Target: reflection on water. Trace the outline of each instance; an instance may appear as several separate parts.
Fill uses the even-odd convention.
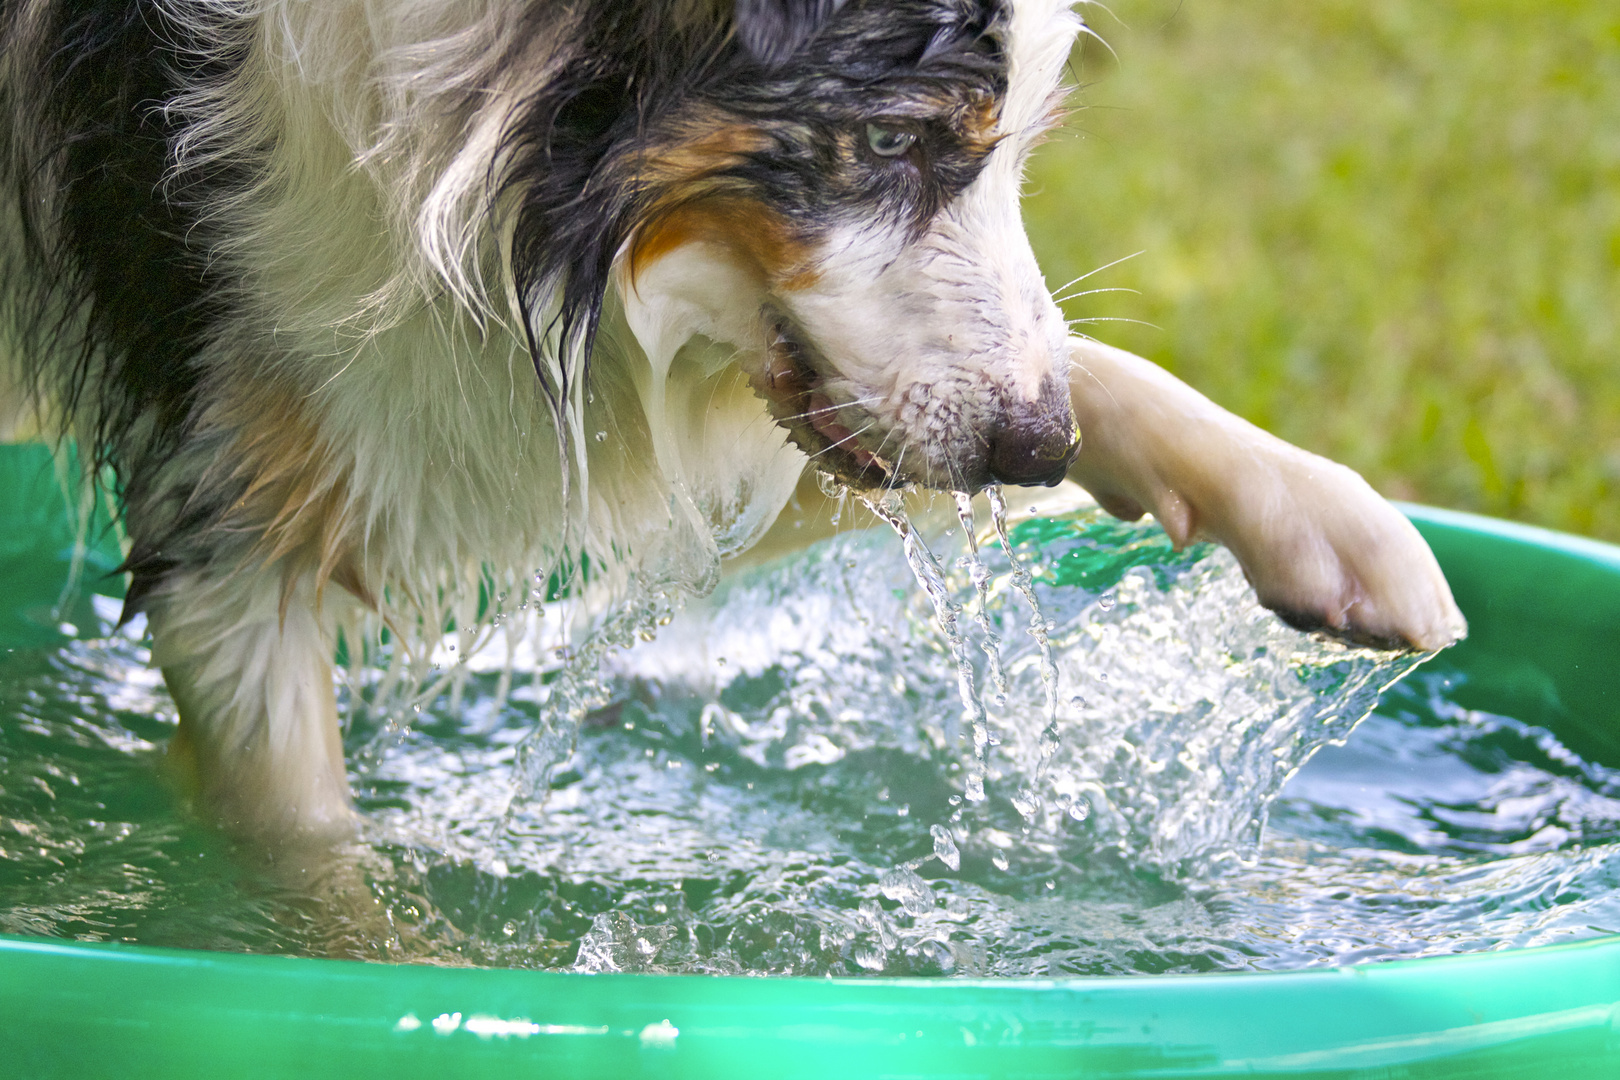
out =
[[[977,571],[961,533],[932,538],[970,647],[952,656],[892,534],[856,533],[732,580],[645,645],[608,655],[600,682],[553,670],[506,685],[497,657],[474,658],[454,708],[447,695],[392,729],[361,718],[349,734],[355,786],[372,825],[369,849],[351,867],[402,934],[362,955],[579,970],[1010,975],[1280,968],[1543,943],[1620,930],[1620,772],[1579,760],[1545,730],[1451,705],[1444,656],[1410,676],[1357,728],[1379,691],[1414,661],[1317,641],[1259,611],[1228,555],[1207,546],[1176,553],[1157,529],[1085,514],[1016,520],[1009,537],[1032,570],[1058,678],[1053,722],[1038,649],[994,531],[980,538],[987,577]],[[0,674],[0,931],[242,950],[319,954],[333,949],[329,910],[247,859],[177,813],[158,769],[173,710],[134,637],[10,652]],[[522,796],[523,754],[587,681],[603,700],[540,775],[545,798]],[[984,703],[982,757],[960,697],[956,655],[971,658]],[[1005,701],[982,642],[998,637]],[[986,798],[966,797],[979,770]]]

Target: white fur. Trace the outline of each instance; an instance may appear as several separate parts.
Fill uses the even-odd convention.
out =
[[[149,622],[155,643],[153,657],[187,723],[175,752],[184,758],[197,801],[209,817],[235,830],[278,836],[342,834],[350,825],[349,795],[333,690],[332,653],[335,612],[330,604],[318,608],[306,582],[283,617],[279,610],[280,580],[197,574],[179,584],[184,603],[161,605]]]

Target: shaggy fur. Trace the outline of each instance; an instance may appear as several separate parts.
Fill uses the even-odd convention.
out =
[[[1211,443],[1173,455],[1175,419],[1120,403],[1165,400],[1196,413],[1203,399],[1131,395],[1158,377],[1127,362],[1070,369],[1071,344],[1021,230],[1017,201],[1022,161],[1054,116],[1059,76],[1080,23],[1065,0],[4,0],[0,5],[0,241],[12,383],[31,389],[49,428],[75,437],[115,477],[131,542],[126,616],[145,611],[182,723],[175,754],[193,764],[206,810],[249,833],[342,833],[350,819],[329,664],[340,629],[370,618],[419,651],[450,620],[473,622],[480,598],[527,597],[533,579],[589,564],[598,583],[706,590],[723,558],[755,542],[788,499],[808,459],[854,483],[957,487],[1059,481],[1079,451],[1071,395],[1104,431],[1129,432],[1080,457],[1079,476],[1123,512],[1160,511],[1183,540],[1200,530],[1252,549],[1250,577],[1301,621],[1432,645],[1461,625],[1428,559],[1418,616],[1388,615],[1339,554],[1377,540],[1310,539],[1322,514],[1307,505],[1285,543],[1271,536],[1293,503],[1234,497],[1220,479],[1273,451],[1234,428],[1205,424]],[[1308,582],[1272,554],[1310,550],[1328,561]],[[1226,461],[1195,506],[1177,493],[1210,460]],[[1389,509],[1359,489],[1347,504],[1385,524]],[[1399,558],[1428,556],[1404,534]]]

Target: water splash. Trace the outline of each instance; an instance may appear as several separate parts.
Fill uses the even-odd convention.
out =
[[[601,912],[593,917],[590,930],[581,938],[573,970],[586,973],[643,972],[659,970],[654,963],[674,933],[668,925],[642,926],[624,912]]]
[[[937,899],[931,886],[915,872],[915,867],[904,865],[886,872],[880,879],[878,885],[881,894],[891,900],[898,902],[905,911],[915,916],[930,914],[937,905]]]
[[[1061,743],[1061,731],[1057,715],[1059,676],[1052,654],[1049,633],[1053,626],[1046,618],[1034,589],[1032,576],[1020,560],[1009,536],[1006,505],[1000,485],[992,485],[986,493],[995,532],[1011,566],[1011,580],[1030,608],[1029,633],[1036,643],[1039,653],[1039,671],[1045,693],[1046,707],[1032,783],[1022,787],[1012,801],[1028,827],[1033,824],[1044,804],[1038,788]]]
[[[957,515],[965,540],[966,553],[964,559],[978,602],[975,617],[981,632],[981,645],[988,667],[988,680],[995,693],[997,706],[1005,707],[1008,691],[1008,686],[1001,659],[1000,638],[991,624],[989,613],[989,589],[993,576],[980,554],[977,530],[971,495],[965,492],[952,491]]]
[[[551,647],[552,656],[559,664],[549,685],[539,696],[537,722],[515,748],[510,799],[494,827],[495,836],[509,828],[517,807],[536,801],[542,809],[554,778],[573,756],[584,717],[610,702],[613,689],[602,679],[602,661],[613,651],[654,639],[658,627],[669,624],[681,602],[681,594],[669,589],[637,587],[633,579],[626,598],[592,626],[576,648],[564,644]],[[510,673],[514,658],[504,657],[500,670]]]
[[[1048,635],[1052,627],[1045,617],[1033,586],[1033,577],[1017,555],[1016,548],[1009,536],[1007,507],[1000,485],[993,485],[985,489],[994,528],[1009,562],[1013,585],[1029,605],[1030,617],[1028,632],[1035,641],[1040,654],[1040,674],[1046,697],[1046,714],[1049,724],[1056,720],[1059,677],[1057,668],[1053,662],[1052,651]]]
[[[969,801],[980,802],[986,799],[984,785],[987,758],[993,739],[988,712],[978,689],[969,643],[960,626],[962,606],[953,596],[946,579],[946,571],[907,516],[898,493],[891,490],[878,494],[861,494],[861,499],[873,514],[888,524],[901,539],[905,560],[912,574],[933,607],[935,617],[954,661],[961,700],[970,725],[973,753],[966,784],[966,796]]]
[[[501,836],[487,834],[509,799],[512,762],[569,659],[544,653],[545,680],[518,680],[504,701],[500,669],[468,661],[460,712],[445,693],[353,785],[374,832],[363,864],[367,893],[409,938],[401,958],[530,968],[730,973],[1030,976],[1292,967],[1552,943],[1620,925],[1620,771],[1579,759],[1546,730],[1450,704],[1444,670],[1425,671],[1394,689],[1379,714],[1357,726],[1379,689],[1422,658],[1348,648],[1288,629],[1257,606],[1234,560],[1207,545],[1176,552],[1156,526],[1118,523],[1095,512],[1010,523],[1009,538],[1030,565],[1062,683],[1059,748],[1040,773],[1045,686],[1004,550],[987,544],[991,626],[1002,638],[1009,697],[979,804],[962,798],[970,760],[954,660],[896,539],[886,530],[852,534],[734,578],[651,644],[603,654],[595,674],[607,703],[587,713],[565,770],[552,775],[547,801],[520,801]],[[272,897],[248,887],[219,837],[177,816],[150,763],[174,729],[174,711],[134,634],[42,652],[20,649],[0,658],[0,816],[21,836],[0,891],[0,931],[319,955],[330,945],[309,918],[310,897]],[[959,605],[978,603],[974,585],[957,572],[944,579]],[[1042,798],[1028,822],[1014,804],[1027,787]],[[362,720],[347,743],[351,752],[376,735]]]

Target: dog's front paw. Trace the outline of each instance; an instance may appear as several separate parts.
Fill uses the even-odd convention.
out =
[[[1235,483],[1231,501],[1204,527],[1234,552],[1262,603],[1296,628],[1326,631],[1361,644],[1434,651],[1464,638],[1468,626],[1432,553],[1413,525],[1352,470],[1291,447],[1274,450],[1276,459]]]
[[[1071,340],[1071,396],[1083,436],[1079,456],[1069,474],[1110,512],[1129,520],[1152,511],[1179,548],[1199,536],[1221,542],[1235,554],[1263,603],[1297,627],[1326,630],[1359,642],[1438,650],[1464,637],[1467,625],[1432,554],[1414,526],[1353,471],[1295,447],[1230,414],[1149,361],[1091,340]]]

